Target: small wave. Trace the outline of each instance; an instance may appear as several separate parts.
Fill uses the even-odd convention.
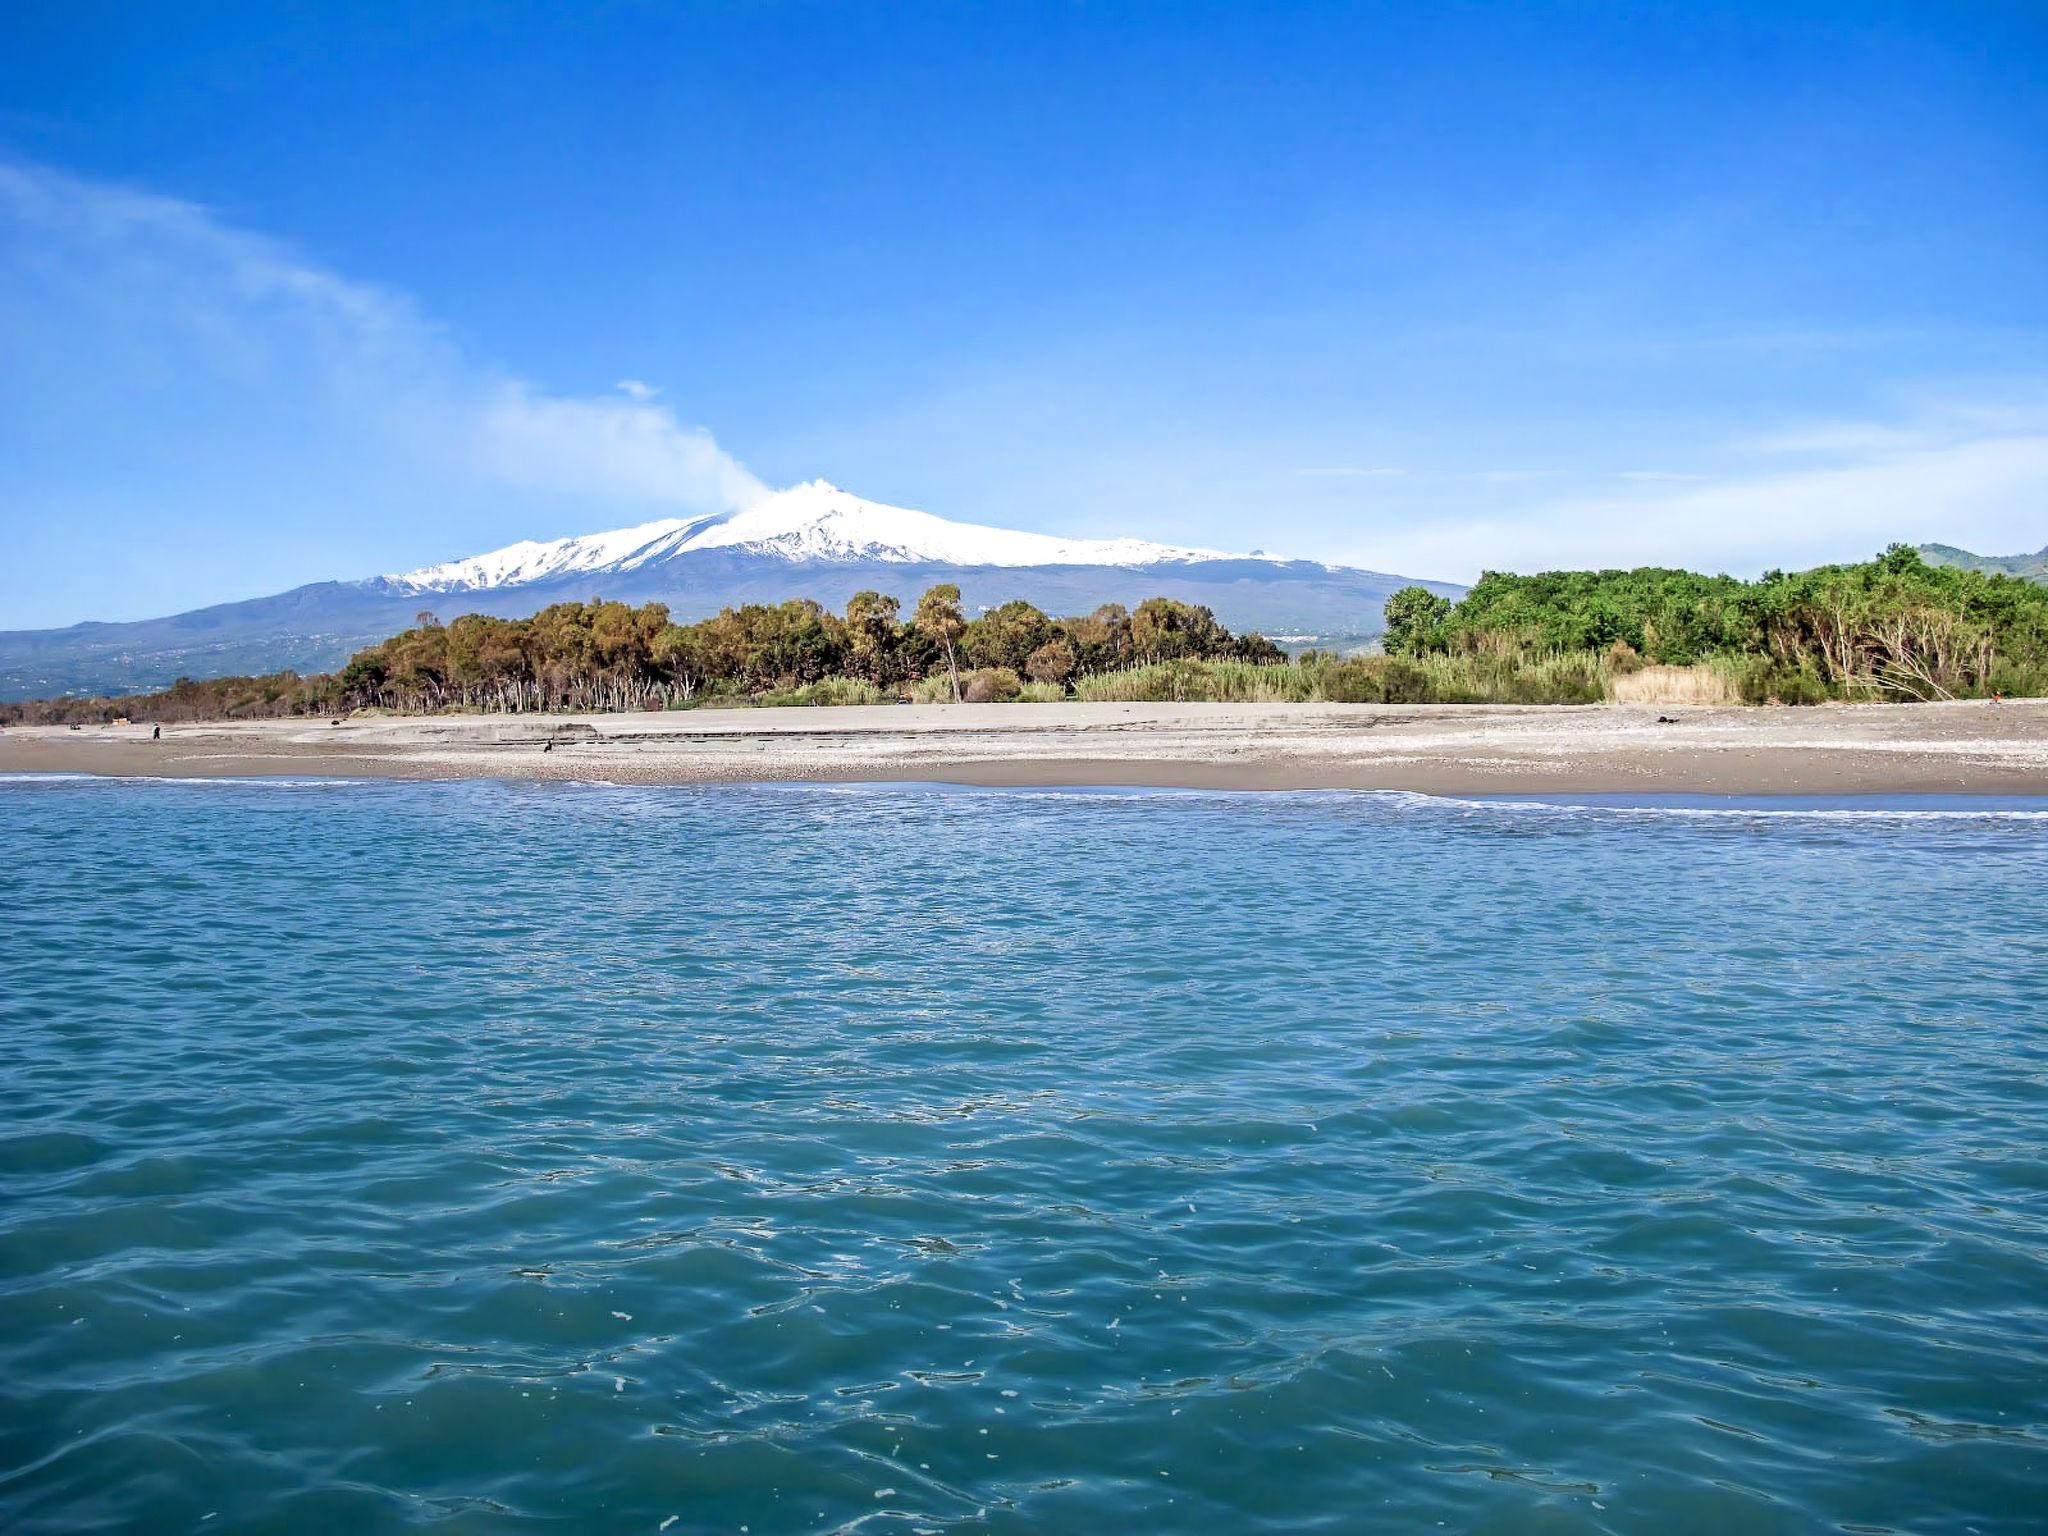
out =
[[[1723,796],[1651,795],[1465,796],[1392,789],[1311,788],[1274,790],[1189,786],[1115,785],[983,785],[946,781],[888,780],[884,781],[774,782],[687,786],[808,795],[895,795],[910,794],[1023,797],[1036,799],[1141,800],[1157,799],[1246,802],[1318,800],[1382,805],[1427,812],[1489,812],[1571,817],[1889,821],[2048,821],[2048,796]]]
[[[169,775],[71,773],[0,772],[0,787],[63,783],[127,784],[134,783],[197,787],[247,787],[289,789],[362,787],[394,781],[365,778],[336,777],[300,778],[265,776],[235,776],[191,777]]]
[[[1286,790],[1134,784],[988,785],[939,780],[816,781],[778,780],[641,784],[592,776],[534,781],[521,779],[407,780],[343,776],[293,777],[252,775],[197,777],[59,772],[0,772],[0,787],[90,783],[134,783],[209,788],[320,789],[379,787],[394,790],[460,783],[673,794],[773,794],[856,797],[918,795],[1100,801],[1155,800],[1259,803],[1312,800],[1397,807],[1426,813],[1475,812],[1568,819],[1609,818],[1647,820],[1877,822],[2048,822],[2048,796],[1889,795],[1781,796],[1650,794],[1622,795],[1454,795],[1394,789],[1307,788]]]
[[[1600,796],[1512,798],[1434,796],[1404,792],[1373,792],[1397,796],[1414,805],[1573,817],[1607,817],[1649,819],[1876,821],[2048,821],[2048,797],[1984,797],[1980,804],[1971,797],[1945,796],[1868,797],[1868,803],[1853,803],[1865,797],[1816,797],[1809,803],[1794,797],[1714,797],[1715,803],[1700,803],[1703,797]]]
[[[981,784],[951,780],[795,781],[738,782],[694,787],[721,787],[783,793],[855,795],[890,794],[914,794],[974,796],[1025,796],[1037,799],[1148,799],[1262,801],[1279,796],[1291,799],[1310,796],[1347,798],[1382,792],[1325,789],[1281,790],[1138,784]]]

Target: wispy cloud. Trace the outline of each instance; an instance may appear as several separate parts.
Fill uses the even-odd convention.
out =
[[[143,610],[464,553],[495,540],[588,530],[652,516],[726,510],[762,495],[763,485],[701,428],[682,420],[637,379],[592,397],[555,393],[481,360],[403,295],[333,273],[196,205],[11,162],[0,164],[0,451],[0,519],[46,532],[58,522],[114,524],[129,536],[109,558],[132,558]],[[0,587],[8,621],[36,600],[32,575]],[[89,528],[70,547],[90,558]],[[16,560],[34,558],[34,541],[22,542]],[[162,598],[145,593],[161,569]]]
[[[1392,478],[1404,476],[1409,472],[1400,468],[1386,467],[1316,466],[1300,468],[1296,471],[1297,475],[1310,478]]]
[[[1950,542],[1991,554],[2036,549],[2048,540],[2048,419],[2031,430],[1940,441],[1915,426],[1840,434],[1836,441],[1885,447],[1852,462],[1719,477],[1686,488],[1629,496],[1579,496],[1541,501],[1515,511],[1410,522],[1356,554],[1384,567],[1464,579],[1490,568],[1526,571],[1580,566],[1679,565],[1751,575],[1766,566],[1797,566],[1868,557],[1893,540]]]
[[[1864,421],[1810,422],[1736,441],[1735,451],[1755,456],[1810,458],[1861,458],[1923,448],[1939,442],[1939,435],[1926,428]]]
[[[2048,433],[2048,384],[2036,379],[2008,382],[2003,389],[1967,395],[1907,395],[1894,415],[1882,420],[1862,418],[1805,420],[1739,439],[1732,445],[1736,453],[1753,456],[1853,462],[1998,438]]]

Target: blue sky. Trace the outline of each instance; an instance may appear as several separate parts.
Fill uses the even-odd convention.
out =
[[[2035,5],[533,5],[117,4],[69,3],[0,11],[0,627],[143,615],[713,506],[816,475],[877,499],[1015,527],[1285,551],[1458,580],[1491,566],[1680,562],[1740,571],[1863,555],[1895,536],[2009,550],[2048,544],[2048,16]]]

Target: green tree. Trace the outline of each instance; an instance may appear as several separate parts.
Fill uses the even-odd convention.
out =
[[[1056,637],[1046,642],[1031,653],[1025,663],[1026,674],[1034,681],[1065,687],[1073,677],[1077,663],[1073,646],[1064,638]]]
[[[1145,599],[1130,617],[1130,641],[1137,660],[1148,663],[1172,660],[1202,658],[1227,654],[1234,640],[1216,620],[1210,608],[1163,597]]]
[[[950,674],[954,701],[959,703],[961,695],[956,647],[967,626],[960,606],[961,594],[957,584],[941,583],[927,590],[919,600],[914,617],[915,629],[944,650]]]
[[[851,665],[855,676],[880,684],[889,681],[894,643],[899,626],[900,605],[898,599],[869,589],[854,594],[847,603],[845,617]]]
[[[1385,629],[1382,648],[1390,655],[1418,655],[1432,648],[1438,632],[1451,616],[1452,602],[1418,585],[1410,585],[1392,593],[1384,607]]]
[[[1926,569],[1926,562],[1915,547],[1901,542],[1894,542],[1888,546],[1878,560],[1879,567],[1887,575],[1898,576],[1918,573]]]
[[[1023,669],[1030,655],[1053,638],[1053,620],[1029,602],[1018,600],[1003,604],[967,624],[960,650],[970,666],[978,668],[1007,668],[1014,671]]]
[[[1121,604],[1103,604],[1090,615],[1067,619],[1062,626],[1077,655],[1078,670],[1083,673],[1107,672],[1122,669],[1131,663],[1130,614]]]

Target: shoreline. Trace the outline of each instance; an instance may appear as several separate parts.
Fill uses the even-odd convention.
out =
[[[372,779],[492,778],[650,784],[769,782],[925,782],[987,787],[1136,787],[1226,790],[1397,790],[1428,794],[2048,794],[2048,700],[1775,708],[1771,707],[1229,704],[1002,704],[723,710],[593,716],[366,716],[171,725],[153,742],[149,726],[9,727],[0,731],[0,773],[73,773],[150,778],[235,778],[293,775]]]

